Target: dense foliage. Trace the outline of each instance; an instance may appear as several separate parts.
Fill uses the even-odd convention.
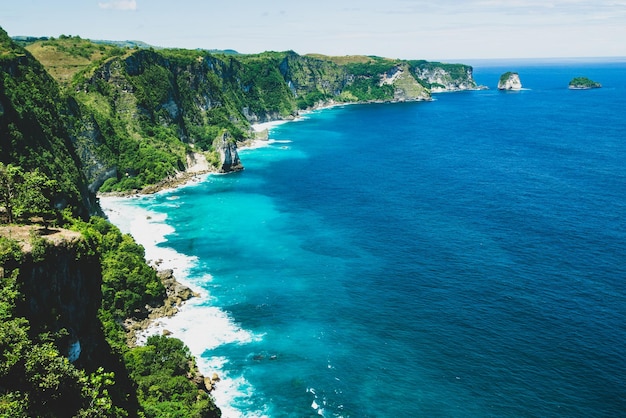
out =
[[[93,197],[88,191],[83,175],[79,169],[80,163],[69,138],[61,106],[66,102],[61,97],[57,83],[47,74],[45,69],[27,52],[12,43],[4,31],[0,30],[0,162],[7,164],[11,163],[22,168],[26,172],[37,170],[48,177],[57,181],[59,192],[54,203],[62,207],[69,206],[75,214],[86,217],[93,208]]]
[[[31,251],[25,255],[17,241],[0,236],[0,344],[2,355],[0,359],[0,415],[53,417],[68,416],[137,416],[154,417],[169,416],[214,417],[221,415],[207,392],[201,391],[189,377],[197,374],[194,359],[180,340],[164,337],[152,337],[146,346],[129,348],[121,322],[128,317],[145,318],[144,305],[162,303],[165,292],[153,269],[146,265],[142,247],[103,218],[94,217],[88,222],[71,219],[73,229],[81,232],[83,239],[76,244],[77,257],[100,256],[102,268],[102,305],[99,310],[100,323],[92,326],[102,327],[108,344],[126,365],[131,381],[119,380],[126,372],[119,376],[101,367],[89,372],[76,366],[60,353],[58,345],[65,335],[63,329],[50,334],[50,327],[38,323],[32,326],[28,318],[17,315],[14,308],[26,299],[19,289],[21,267],[26,263],[53,264],[49,253],[54,246],[42,237],[31,237]],[[120,398],[135,390],[139,409],[127,409],[133,402],[118,403]]]
[[[370,57],[371,61],[365,63],[361,62],[351,63],[344,65],[348,72],[353,77],[353,81],[345,87],[345,91],[348,92],[359,101],[375,101],[392,100],[394,96],[394,87],[390,85],[381,85],[381,76],[391,70],[397,65],[396,61],[375,57]]]
[[[188,377],[196,372],[195,361],[188,348],[179,340],[162,336],[153,336],[148,338],[147,343],[143,346],[134,348],[126,353],[125,357],[127,366],[133,379],[138,385],[137,395],[146,417],[213,417],[220,416],[219,410],[215,406],[207,393],[199,390]]]
[[[68,358],[60,354],[54,342],[55,338],[48,333],[32,334],[30,320],[15,314],[16,303],[26,297],[20,292],[18,283],[19,267],[25,260],[19,242],[0,236],[0,264],[2,271],[0,278],[0,355],[0,415],[16,417],[48,417],[73,416],[90,417],[127,416],[127,412],[113,404],[108,389],[114,383],[113,374],[100,368],[91,373],[77,368],[69,362]]]
[[[24,173],[21,167],[10,164],[6,166],[0,161],[0,208],[3,208],[6,215],[6,221],[12,224],[15,220],[20,221],[29,221],[35,216],[40,217],[46,226],[48,222],[54,218],[57,212],[53,205],[53,200],[55,195],[58,191],[57,182],[48,178],[37,169],[33,171]]]
[[[102,313],[111,316],[117,323],[126,318],[142,318],[146,315],[145,305],[157,306],[162,303],[166,296],[164,286],[157,277],[155,270],[146,264],[145,255],[143,247],[135,242],[130,235],[121,233],[118,228],[103,218],[95,216],[88,222],[73,220],[72,229],[79,231],[94,248],[95,253],[100,254],[102,266]]]

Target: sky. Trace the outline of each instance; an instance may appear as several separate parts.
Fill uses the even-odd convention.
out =
[[[584,57],[626,57],[626,0],[317,0],[305,2],[279,0],[265,1],[217,0],[2,0],[0,7],[0,26],[11,36],[42,36],[77,35],[89,39],[122,40],[139,40],[155,46],[194,49],[233,49],[242,53],[292,50],[300,54],[317,53],[328,55],[375,55],[393,58],[439,60]]]

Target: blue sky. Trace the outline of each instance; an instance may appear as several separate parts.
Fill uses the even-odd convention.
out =
[[[336,0],[287,1],[197,0],[2,0],[0,7],[0,24],[11,36],[22,35],[42,36],[77,35],[89,39],[140,40],[156,46],[213,49],[234,49],[242,53],[293,50],[301,54],[316,52],[331,55],[367,54],[394,58],[440,60],[463,59],[626,56],[626,0]]]

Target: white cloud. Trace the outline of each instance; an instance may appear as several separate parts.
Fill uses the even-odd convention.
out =
[[[102,9],[118,10],[127,11],[133,11],[137,9],[137,4],[136,0],[113,0],[108,2],[102,3],[98,3],[99,7]]]

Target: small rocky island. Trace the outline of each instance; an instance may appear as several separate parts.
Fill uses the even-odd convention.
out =
[[[507,72],[502,74],[499,80],[498,85],[498,90],[520,90],[522,87],[521,81],[518,73],[514,72]]]
[[[584,90],[588,89],[601,88],[601,84],[590,79],[585,77],[574,77],[569,83],[569,89],[574,90]]]

